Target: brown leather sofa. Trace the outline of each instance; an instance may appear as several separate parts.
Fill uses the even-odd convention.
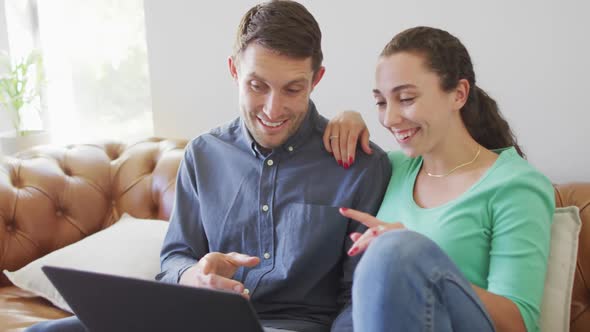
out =
[[[3,157],[0,161],[0,271],[7,269],[13,271],[50,252],[77,241],[114,223],[125,212],[135,217],[167,220],[171,211],[175,185],[175,177],[187,141],[154,138],[132,144],[108,143],[89,145],[74,145],[65,147],[49,146],[35,148],[13,157]],[[0,331],[18,331],[43,320],[65,317],[70,315],[54,307],[45,300],[11,285],[5,276],[0,275]],[[590,226],[581,229],[577,267],[571,307],[571,332],[590,331]],[[582,222],[590,222],[590,183],[555,185],[557,206],[577,205],[581,209]]]

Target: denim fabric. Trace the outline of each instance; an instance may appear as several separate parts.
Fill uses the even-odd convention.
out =
[[[88,330],[76,316],[69,317],[56,320],[47,321],[36,324],[26,329],[25,332],[88,332]]]
[[[480,332],[495,331],[492,321],[471,285],[448,257],[436,244],[426,237],[415,232],[404,230],[387,232],[373,241],[359,263],[355,273],[353,287],[353,314],[354,330],[365,332],[408,331],[467,332],[476,331]]]
[[[69,317],[52,321],[48,321],[37,324],[25,330],[25,332],[89,332],[86,328],[79,320],[76,316]],[[264,332],[297,332],[295,331],[282,329],[270,328],[264,328]]]

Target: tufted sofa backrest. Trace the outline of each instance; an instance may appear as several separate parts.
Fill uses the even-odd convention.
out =
[[[43,146],[24,152],[13,157],[5,156],[0,159],[0,270],[15,270],[44,255],[81,239],[113,224],[124,212],[139,218],[168,220],[172,208],[176,175],[187,141],[153,138],[128,145],[110,142],[88,145],[73,145],[65,147]],[[10,284],[5,276],[0,272],[0,286]]]
[[[154,138],[127,145],[113,142],[89,145],[73,145],[65,147],[43,146],[25,152],[13,157],[0,157],[0,269],[16,270],[41,256],[72,243],[113,224],[125,213],[141,218],[168,220],[172,209],[176,175],[187,141]],[[584,225],[590,220],[590,183],[555,184],[556,206],[579,206],[582,220],[576,272],[571,307],[571,332],[590,331],[590,227]],[[10,284],[4,275],[0,273],[0,286]]]

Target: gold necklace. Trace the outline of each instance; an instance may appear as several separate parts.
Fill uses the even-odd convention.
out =
[[[445,174],[433,174],[427,171],[426,174],[431,177],[440,178],[445,177],[449,175],[458,169],[471,164],[475,162],[480,154],[481,150],[481,146],[479,146],[476,154],[472,160],[470,161],[459,165],[454,168],[447,173]]]

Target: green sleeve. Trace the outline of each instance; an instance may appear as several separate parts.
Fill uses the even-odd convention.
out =
[[[394,166],[394,167],[401,164],[404,161],[408,159],[408,157],[401,151],[389,151],[387,154],[390,161],[390,164]]]
[[[492,217],[492,236],[488,282],[488,291],[505,297],[513,301],[518,307],[526,325],[527,331],[538,331],[538,322],[543,294],[546,270],[550,244],[550,236],[551,224],[555,207],[553,187],[547,178],[531,168],[522,172],[514,170],[509,174],[502,174],[503,182],[490,201],[490,206]]]

